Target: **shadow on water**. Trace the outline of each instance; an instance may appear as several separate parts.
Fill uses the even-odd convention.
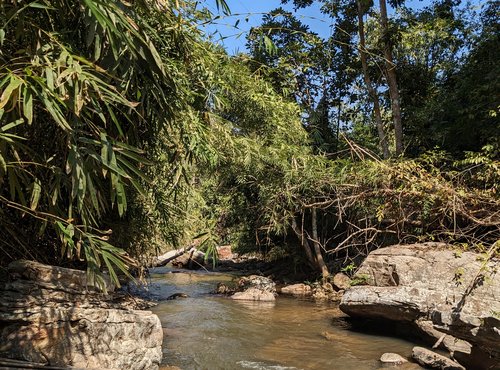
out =
[[[395,337],[396,333],[387,331],[388,335],[381,336],[364,330],[351,321],[339,310],[337,305],[280,297],[274,302],[256,302],[234,301],[227,298],[210,295],[219,281],[231,281],[234,277],[230,275],[203,273],[171,273],[167,270],[153,271],[151,289],[155,295],[165,298],[175,293],[186,293],[190,298],[162,302],[152,310],[159,316],[164,328],[164,364],[174,365],[184,369],[324,369],[361,370],[380,369],[379,357],[385,352],[395,352],[409,358],[413,344]]]

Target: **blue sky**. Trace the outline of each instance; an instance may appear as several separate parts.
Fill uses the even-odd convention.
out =
[[[231,10],[231,15],[217,20],[211,25],[206,28],[206,32],[212,35],[212,40],[223,45],[230,54],[234,54],[245,51],[246,35],[252,26],[257,26],[261,23],[263,15],[280,6],[289,11],[293,11],[293,5],[289,4],[285,5],[281,4],[280,0],[226,0]],[[312,31],[322,35],[328,35],[330,31],[330,26],[331,20],[321,13],[318,4],[308,8],[299,10],[297,16],[302,22],[309,25]],[[217,10],[213,2],[207,2],[204,3],[214,14],[218,14]],[[233,27],[239,19],[238,28]]]
[[[226,0],[231,10],[231,15],[217,20],[212,24],[204,28],[208,35],[212,35],[212,41],[222,44],[230,54],[234,54],[245,51],[246,35],[252,26],[258,26],[261,22],[263,15],[280,6],[289,11],[293,11],[293,4],[282,5],[280,0]],[[310,26],[311,30],[326,38],[330,33],[330,26],[333,21],[320,12],[319,2],[316,2],[314,5],[305,9],[299,9],[296,15],[302,22]],[[406,4],[413,8],[421,8],[431,3],[429,0],[410,0]],[[214,1],[205,1],[204,5],[208,7],[214,14],[218,14]],[[233,27],[239,19],[238,28]]]

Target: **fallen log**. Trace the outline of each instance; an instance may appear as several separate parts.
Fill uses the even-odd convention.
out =
[[[162,255],[158,256],[154,262],[153,263],[153,267],[159,267],[164,266],[170,262],[171,261],[177,258],[186,253],[196,250],[196,248],[192,246],[187,247],[169,251],[167,252]]]

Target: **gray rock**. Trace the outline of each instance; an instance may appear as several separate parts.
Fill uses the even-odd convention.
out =
[[[158,369],[162,355],[161,347],[163,334],[159,318],[150,312],[122,308],[130,306],[130,302],[124,305],[117,296],[107,295],[86,289],[80,285],[81,272],[68,269],[54,268],[36,263],[24,261],[10,265],[11,276],[18,279],[0,285],[0,323],[0,357],[4,357],[59,366],[71,366],[82,368],[133,370]],[[19,266],[25,266],[27,272],[20,271]]]
[[[400,355],[395,353],[385,353],[381,356],[380,360],[381,362],[391,364],[400,364],[408,362],[409,361]]]
[[[240,290],[244,290],[250,288],[255,288],[264,291],[275,293],[276,291],[276,286],[274,282],[269,278],[263,276],[257,275],[251,275],[249,276],[240,278],[237,285]]]
[[[351,279],[346,275],[342,273],[338,273],[334,276],[333,281],[333,283],[334,287],[338,290],[345,290],[351,287]]]
[[[276,293],[276,287],[274,282],[269,278],[263,276],[255,275],[251,275],[249,276],[240,278],[237,284],[238,291],[230,297],[236,300],[263,301],[274,301]]]
[[[422,347],[414,347],[412,351],[412,357],[419,363],[424,366],[436,369],[447,370],[465,370],[465,368],[456,362],[446,357],[429,350]]]
[[[471,354],[472,346],[469,342],[456,338],[449,334],[444,333],[434,328],[432,321],[424,319],[419,319],[415,321],[418,328],[424,332],[429,336],[435,339],[436,341],[433,348],[443,348],[449,351],[453,357],[456,352],[460,352],[469,355]]]
[[[377,250],[369,254],[354,277],[365,280],[369,285],[352,287],[345,292],[340,305],[340,309],[351,316],[374,317],[400,321],[414,322],[418,319],[431,322],[434,329],[460,339],[478,347],[493,358],[500,359],[500,316],[500,277],[498,261],[484,262],[481,255],[475,253],[454,251],[452,247],[442,243],[425,243],[412,245],[398,245]],[[461,342],[462,349],[467,345]]]

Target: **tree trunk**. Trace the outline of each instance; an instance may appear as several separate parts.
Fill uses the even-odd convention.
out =
[[[364,79],[368,93],[373,103],[373,110],[378,133],[379,139],[379,144],[383,154],[384,159],[386,159],[390,156],[387,139],[384,129],[381,114],[380,105],[377,93],[372,84],[368,69],[365,37],[364,28],[363,12],[361,1],[357,0],[358,16],[359,49]]]
[[[316,208],[312,208],[312,234],[315,255],[317,263],[318,269],[321,273],[324,279],[330,275],[327,267],[323,259],[321,251],[321,247],[318,239],[317,222],[317,212]]]
[[[393,119],[395,134],[396,155],[401,155],[403,151],[403,135],[401,117],[400,98],[397,81],[396,71],[392,56],[392,44],[390,38],[387,11],[386,0],[379,0],[380,8],[380,23],[382,31],[382,37],[386,70],[386,78],[388,83],[390,96]]]
[[[300,241],[303,248],[305,252],[307,260],[312,268],[315,269],[317,268],[317,262],[314,257],[311,250],[308,240],[304,237],[303,232],[299,229],[297,224],[295,218],[293,218],[292,223],[292,228],[296,235]]]

